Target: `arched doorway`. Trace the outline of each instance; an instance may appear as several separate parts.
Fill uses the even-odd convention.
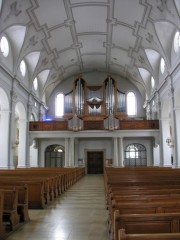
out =
[[[56,167],[64,167],[65,163],[65,154],[64,147],[60,145],[54,144],[55,145],[51,145],[46,148],[45,153],[45,167],[53,167],[51,168]]]
[[[146,147],[143,145],[138,143],[135,143],[128,145],[125,150],[125,153],[124,166],[132,167],[143,166],[147,166],[147,154]]]
[[[0,153],[1,151],[0,158],[0,167],[3,168],[8,168],[8,160],[9,158],[8,153],[8,149],[9,143],[8,145],[9,127],[9,101],[6,93],[1,87],[0,89],[0,130],[1,134],[0,143]]]

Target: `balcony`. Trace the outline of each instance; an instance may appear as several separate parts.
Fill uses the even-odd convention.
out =
[[[108,131],[107,127],[105,127],[104,123],[104,119],[100,119],[99,118],[95,119],[84,119],[81,125],[81,128],[69,128],[68,120],[56,121],[42,121],[30,122],[29,125],[29,131],[75,131],[96,130]],[[159,120],[132,120],[128,119],[126,120],[119,120],[119,122],[118,127],[115,127],[108,130],[115,130],[113,131],[120,130],[145,130],[149,129],[151,130],[155,130],[159,129]]]

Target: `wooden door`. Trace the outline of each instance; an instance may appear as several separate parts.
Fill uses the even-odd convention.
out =
[[[103,156],[103,152],[101,151],[89,151],[91,152],[87,152],[87,173],[90,174],[103,174],[103,168],[104,166],[103,161],[104,157]]]

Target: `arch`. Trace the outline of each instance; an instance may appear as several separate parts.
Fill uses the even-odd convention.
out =
[[[124,157],[125,155],[124,161],[124,165],[127,166],[135,167],[138,166],[147,166],[147,151],[145,146],[141,144],[137,143],[132,143],[125,147],[125,152]]]
[[[64,167],[65,163],[65,150],[63,146],[62,145],[54,144],[52,145],[50,145],[46,147],[45,152],[45,167]]]
[[[0,130],[2,136],[4,136],[0,138],[0,153],[1,151],[0,158],[0,167],[3,168],[8,168],[9,150],[8,148],[9,144],[9,109],[9,102],[8,97],[4,89],[0,88]]]
[[[26,110],[22,102],[17,102],[15,106],[15,113],[14,132],[14,144],[15,142],[14,151],[14,156],[15,166],[18,167],[26,167],[26,145],[27,140],[26,139],[27,133],[26,135],[27,129],[27,121]]]
[[[30,121],[38,121],[38,118],[36,113],[32,112],[30,116]]]
[[[149,98],[151,92],[151,88],[150,79],[152,75],[147,69],[143,68],[138,68],[140,74],[142,79],[143,79],[146,89],[146,92]]]
[[[177,30],[176,31],[174,35],[174,38],[172,42],[171,53],[171,58],[172,66],[176,64],[179,60],[180,48],[180,31],[179,29]]]
[[[146,49],[145,48],[145,52],[148,59],[153,70],[153,78],[154,76],[157,82],[157,77],[159,73],[159,64],[161,56],[160,53],[153,49],[148,49],[150,48]]]
[[[157,21],[156,23],[155,21],[155,26],[156,32],[160,41],[162,47],[163,52],[160,53],[163,54],[163,57],[166,63],[166,67],[167,65],[168,69],[171,65],[171,50],[172,42],[174,37],[174,33],[177,26],[175,24],[168,21]],[[167,34],[168,31],[168,36]]]
[[[26,111],[24,106],[23,103],[19,102],[17,104],[16,102],[15,111],[16,112],[18,113],[18,117],[21,119],[26,119]]]
[[[5,89],[0,88],[0,100],[1,110],[5,110],[9,109],[9,102],[8,97],[5,91],[3,90]]]

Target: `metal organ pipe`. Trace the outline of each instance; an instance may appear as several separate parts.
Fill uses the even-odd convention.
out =
[[[80,79],[79,77],[78,86],[78,113],[79,115],[80,105]]]

